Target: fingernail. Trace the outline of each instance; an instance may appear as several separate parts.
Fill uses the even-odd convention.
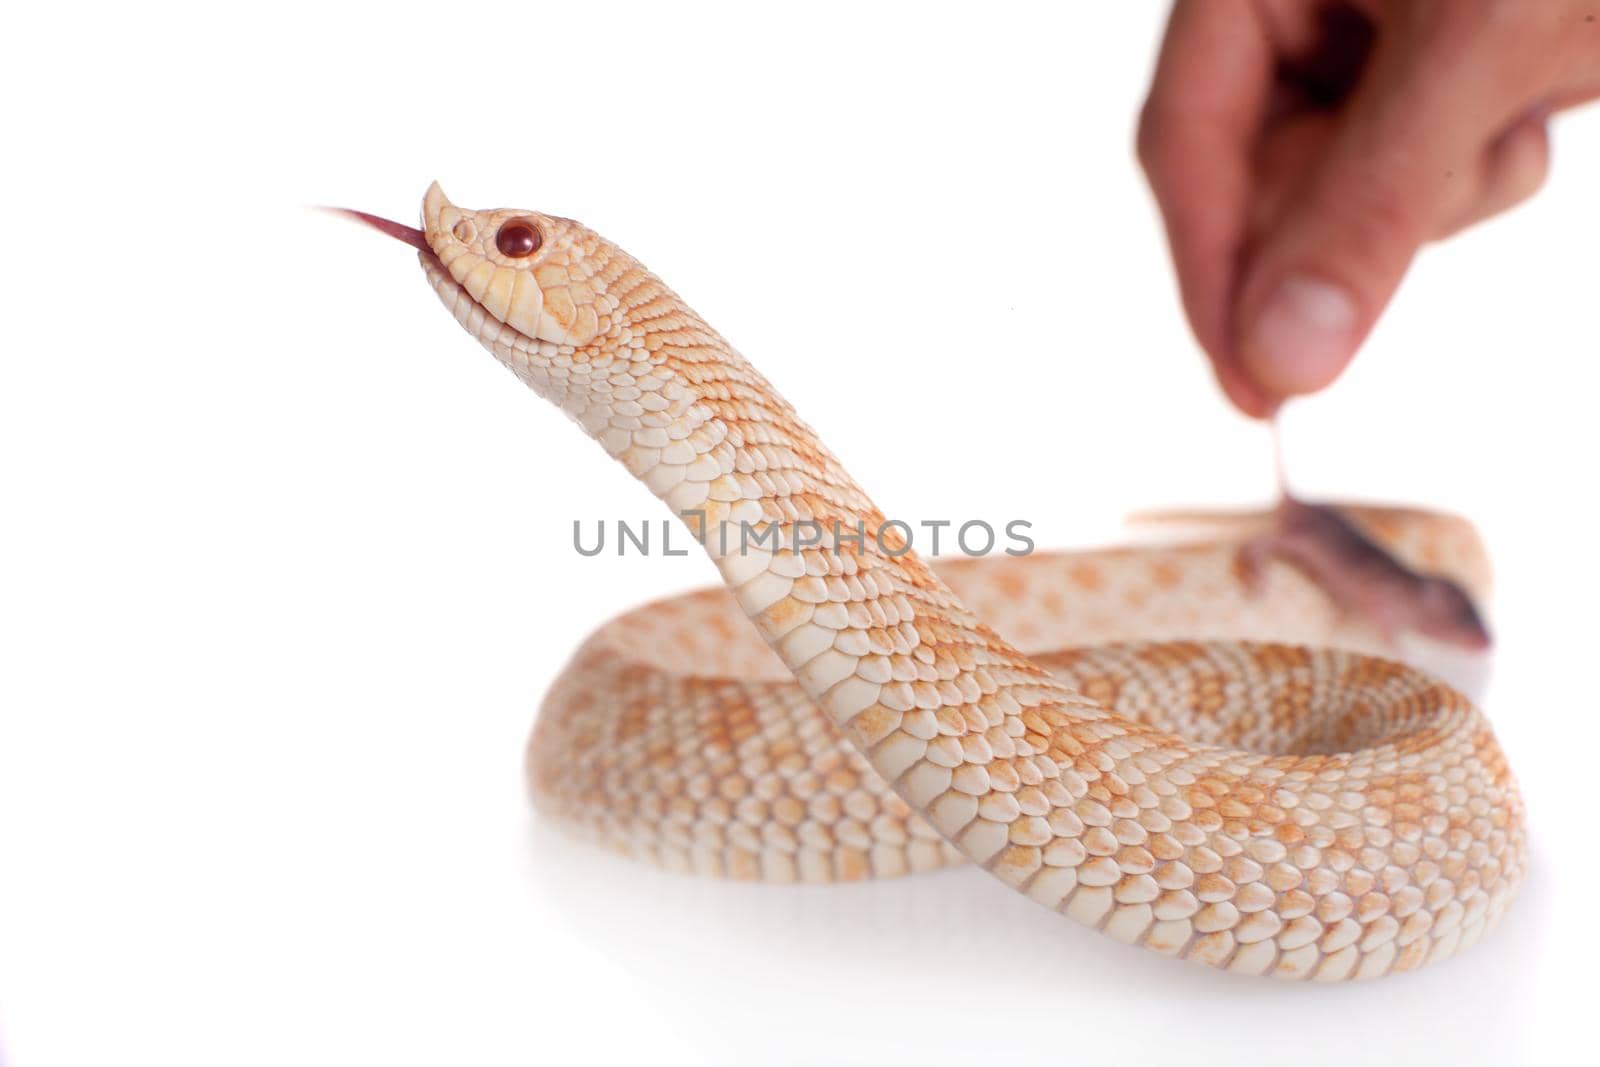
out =
[[[1280,395],[1300,394],[1318,390],[1333,381],[1352,356],[1357,335],[1358,315],[1355,303],[1344,289],[1328,282],[1304,276],[1292,276],[1279,283],[1264,304],[1245,340],[1242,355],[1246,367],[1261,388]]]

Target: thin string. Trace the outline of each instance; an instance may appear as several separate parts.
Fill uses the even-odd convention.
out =
[[[1291,495],[1288,482],[1284,454],[1282,423],[1280,414],[1275,412],[1270,421],[1274,467],[1279,499],[1289,499]]]

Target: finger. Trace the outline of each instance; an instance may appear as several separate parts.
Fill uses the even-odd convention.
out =
[[[1271,411],[1271,402],[1237,369],[1217,362],[1226,353],[1227,311],[1233,292],[1250,192],[1250,149],[1271,83],[1272,57],[1265,31],[1257,19],[1254,5],[1243,0],[1179,0],[1174,4],[1152,86],[1139,123],[1138,152],[1163,216],[1184,306],[1195,336],[1212,360],[1222,388],[1238,407],[1258,417]]]
[[[1308,165],[1320,157],[1335,125],[1335,116],[1326,111],[1300,110],[1279,119],[1264,133],[1256,148],[1252,194],[1246,234],[1257,235],[1270,231],[1289,206],[1290,199],[1298,190]]]
[[[1279,397],[1312,392],[1329,384],[1343,370],[1397,287],[1419,246],[1436,233],[1456,175],[1476,173],[1488,130],[1504,121],[1488,107],[1478,107],[1471,56],[1456,39],[1446,39],[1451,50],[1391,37],[1373,57],[1371,73],[1358,88],[1322,152],[1274,225],[1256,238],[1235,309],[1233,341],[1242,370],[1264,394]]]
[[[1445,237],[1505,211],[1529,198],[1541,188],[1547,176],[1550,162],[1550,139],[1545,117],[1539,114],[1520,121],[1488,146],[1483,156],[1478,194],[1474,201],[1448,219],[1434,236]]]

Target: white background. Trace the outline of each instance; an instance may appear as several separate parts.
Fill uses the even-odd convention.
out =
[[[1479,519],[1500,567],[1499,660],[1487,707],[1527,791],[1534,853],[1523,896],[1494,935],[1457,961],[1377,984],[1315,989],[1233,979],[1114,945],[967,871],[864,887],[781,889],[670,877],[566,841],[528,810],[519,759],[536,700],[586,630],[640,600],[713,580],[704,559],[579,559],[569,545],[573,517],[658,517],[646,493],[469,340],[431,297],[406,249],[305,206],[334,201],[410,220],[429,179],[467,206],[516,205],[580,217],[640,255],[769,373],[891,514],[1029,517],[1044,548],[1106,538],[1133,507],[1264,502],[1271,486],[1267,434],[1225,407],[1181,321],[1155,214],[1131,155],[1132,128],[1160,31],[1161,6],[517,4],[506,6],[126,5],[12,13],[0,85],[7,99],[0,426],[0,1057],[17,1067],[63,1064],[1020,1063],[1130,1055],[1137,1062],[1491,1062],[1588,1038],[1597,951],[1594,490],[1600,114],[1560,119],[1553,182],[1533,204],[1426,255],[1351,375],[1287,417],[1291,473],[1305,492],[1437,503]]]

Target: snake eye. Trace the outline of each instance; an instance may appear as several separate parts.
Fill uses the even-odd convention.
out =
[[[536,252],[542,244],[542,236],[538,228],[527,220],[517,219],[504,223],[497,232],[495,239],[496,246],[501,253],[510,258],[524,258]]]

